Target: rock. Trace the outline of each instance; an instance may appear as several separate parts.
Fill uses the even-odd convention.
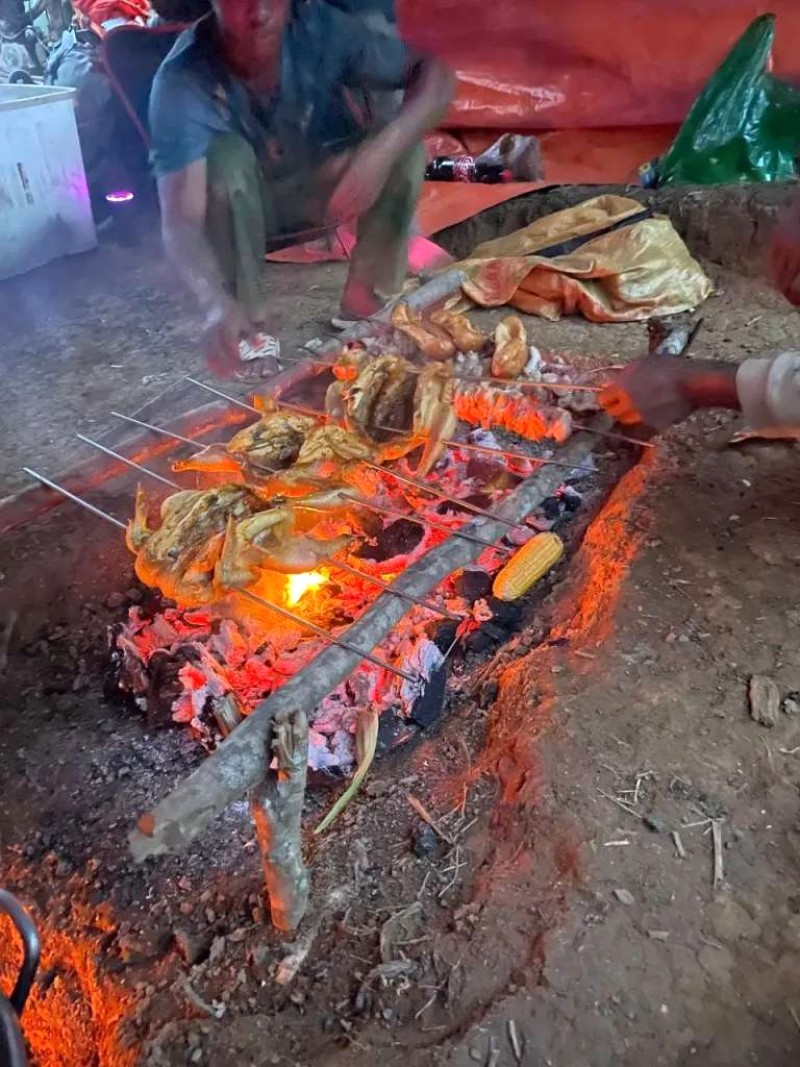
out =
[[[645,816],[642,820],[645,826],[654,833],[666,833],[670,830],[668,824],[662,819],[657,816]]]
[[[105,606],[112,610],[118,610],[126,604],[127,600],[126,594],[118,591],[112,593],[105,599]]]
[[[628,890],[621,888],[615,888],[613,892],[618,901],[623,905],[630,906],[634,904],[635,900],[632,894]]]
[[[777,722],[781,703],[780,692],[775,682],[766,676],[753,675],[749,683],[749,698],[751,718],[756,722],[766,727],[774,727]]]
[[[795,715],[800,714],[800,692],[790,692],[784,699],[782,707],[785,714],[790,715]]]
[[[434,830],[427,823],[422,823],[414,833],[413,842],[413,851],[418,858],[426,858],[436,853],[440,849],[441,842]]]
[[[209,935],[201,933],[195,934],[184,928],[176,928],[173,932],[173,938],[179,951],[187,963],[192,966],[198,963],[207,955],[211,940]]]
[[[211,964],[213,964],[219,960],[224,953],[226,942],[226,938],[223,936],[216,936],[211,943],[208,959]]]
[[[652,940],[666,942],[669,937],[669,932],[660,930],[648,930],[648,937]]]
[[[478,706],[484,710],[492,706],[496,701],[499,691],[499,682],[495,679],[490,679],[483,683],[480,688],[478,695]]]

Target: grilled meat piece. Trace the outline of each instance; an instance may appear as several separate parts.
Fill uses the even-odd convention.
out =
[[[188,459],[176,461],[172,466],[175,471],[233,472],[241,471],[244,465],[253,470],[283,469],[291,465],[296,459],[307,436],[317,424],[312,417],[290,412],[274,411],[266,414],[256,422],[235,434],[226,445],[214,444],[208,446]]]
[[[393,309],[391,317],[392,325],[415,343],[424,356],[436,360],[447,360],[454,357],[456,349],[453,339],[445,329],[431,321],[424,321],[419,314],[411,310],[407,304],[401,303]]]
[[[430,316],[431,323],[444,329],[452,339],[458,352],[467,353],[472,351],[481,352],[487,344],[488,338],[479,330],[474,327],[466,315],[454,311],[440,310],[433,312]]]
[[[529,356],[526,331],[524,325],[519,317],[512,315],[501,321],[495,329],[495,350],[493,355],[491,368],[493,376],[504,378],[517,378],[523,371],[528,361]]]
[[[187,607],[209,603],[217,598],[214,573],[222,548],[229,519],[240,520],[261,511],[265,505],[252,490],[245,486],[231,484],[204,490],[179,491],[166,498],[161,506],[161,523],[155,530],[148,525],[149,500],[140,486],[137,492],[135,512],[127,530],[126,543],[136,556],[135,569],[137,575],[145,584],[158,588],[166,596]]]

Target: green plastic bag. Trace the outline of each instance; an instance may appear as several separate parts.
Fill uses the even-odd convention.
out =
[[[655,163],[655,184],[662,185],[781,181],[798,177],[797,160],[800,153],[800,90],[771,76],[766,70],[775,34],[775,15],[763,15],[755,20],[735,45],[696,100],[669,151]]]

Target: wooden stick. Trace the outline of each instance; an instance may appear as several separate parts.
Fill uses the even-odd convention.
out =
[[[722,825],[722,820],[716,819],[711,822],[713,849],[713,887],[718,887],[724,881],[723,852]]]
[[[353,671],[360,658],[353,652],[331,645],[257,706],[241,725],[218,746],[217,750],[153,809],[144,814],[129,839],[135,861],[185,848],[223,809],[263,779],[268,768],[265,741],[271,721],[278,712],[299,707],[313,709]],[[397,588],[415,595],[426,595],[448,575],[476,561],[484,547],[454,536],[431,550],[396,579]],[[378,645],[408,610],[405,602],[384,592],[347,632],[352,643],[364,648]],[[507,519],[519,522],[557,489],[562,479],[559,470],[547,466],[522,482],[496,509]],[[591,452],[597,441],[593,435],[578,433],[559,451],[561,459],[577,466]],[[505,530],[500,522],[481,520],[480,532],[498,540]],[[607,428],[611,421],[602,414],[597,421],[598,428]]]
[[[305,712],[285,710],[275,717],[274,736],[267,758],[274,752],[277,762],[276,770],[268,769],[263,781],[251,791],[250,807],[261,851],[272,920],[278,931],[289,932],[297,928],[307,909],[309,890],[309,878],[302,856],[301,820],[306,787],[308,755],[308,720]]]

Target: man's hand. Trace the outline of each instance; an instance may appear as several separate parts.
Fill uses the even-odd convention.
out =
[[[666,356],[652,356],[637,362],[624,369],[601,393],[599,399],[605,410],[619,423],[626,426],[643,425],[655,432],[660,432],[688,417],[697,408],[739,408],[736,380],[737,365],[710,361],[696,361]]]
[[[257,330],[245,310],[237,303],[230,301],[217,303],[209,310],[204,324],[203,339],[207,362],[210,370],[219,376],[230,378],[243,368],[238,343],[244,338],[252,336]]]
[[[661,356],[655,356],[643,359],[624,369],[611,384],[604,389],[599,398],[601,405],[614,420],[624,426],[644,425],[657,433],[684,419],[692,412],[692,406],[683,389],[684,365],[677,359]]]
[[[353,155],[343,175],[339,180],[329,201],[326,212],[326,222],[339,225],[352,222],[362,217],[375,203],[388,179],[393,159],[379,139],[364,143]]]
[[[768,256],[768,271],[773,284],[793,306],[800,306],[800,200],[799,205],[785,215],[779,222],[773,234]]]

